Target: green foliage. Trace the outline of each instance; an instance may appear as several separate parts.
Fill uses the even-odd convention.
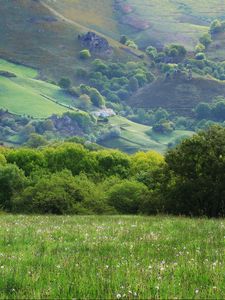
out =
[[[18,193],[24,188],[26,183],[26,179],[22,170],[17,167],[19,166],[8,164],[6,165],[0,165],[0,188],[1,186],[0,193],[0,205],[1,209],[3,209],[7,211],[11,211],[12,207],[12,198],[15,193]]]
[[[132,92],[136,92],[137,91],[139,87],[139,83],[137,78],[135,77],[131,77],[129,81],[129,87]]]
[[[91,115],[85,112],[79,111],[74,111],[72,112],[68,112],[63,115],[63,116],[67,116],[82,129],[84,130],[84,132],[88,133],[90,129],[94,124],[95,126],[95,121],[96,121]]]
[[[91,58],[91,54],[89,50],[87,49],[83,49],[85,50],[80,51],[79,55],[81,59],[85,59],[84,60]]]
[[[136,49],[138,49],[138,45],[132,40],[130,40],[128,39],[125,43],[126,46]]]
[[[120,43],[124,44],[125,45],[128,40],[128,37],[124,35],[123,34],[120,38]]]
[[[45,176],[37,181],[34,186],[30,186],[23,191],[19,196],[15,196],[13,200],[13,207],[14,211],[21,212],[29,213],[54,214],[71,214],[79,212],[79,204],[83,199],[82,193],[79,188],[74,181],[74,179],[70,172],[64,170],[64,172],[53,174],[49,176]]]
[[[210,26],[210,33],[212,34],[216,34],[221,32],[225,30],[225,22],[221,22],[221,21],[217,19],[213,21]]]
[[[100,94],[98,90],[94,88],[90,88],[90,97],[93,104],[98,107],[103,107],[105,105],[105,101],[103,96]]]
[[[140,205],[145,199],[148,195],[148,191],[147,187],[143,184],[135,181],[129,181],[125,180],[115,185],[109,190],[108,194],[108,198],[109,204],[111,204],[119,213],[126,214],[137,214],[139,210]]]
[[[167,185],[167,192],[165,192],[164,196],[167,202],[167,210],[171,212],[192,215],[205,215],[213,217],[224,215],[225,211],[224,195],[225,195],[224,185],[225,151],[225,128],[214,126],[205,131],[200,132],[190,139],[186,140],[166,155],[166,161],[171,174],[174,174]]]
[[[212,39],[210,34],[204,34],[199,40],[201,44],[205,46],[206,48],[212,43]],[[200,52],[202,52],[201,50]]]
[[[71,85],[71,82],[69,78],[61,78],[58,84],[62,89],[69,89]]]
[[[8,163],[12,164],[16,164],[20,169],[24,171],[25,175],[28,176],[34,171],[41,168],[44,168],[46,164],[44,156],[42,152],[37,150],[25,148],[20,148],[22,149],[18,149],[10,151],[6,153],[6,159]]]
[[[160,122],[153,125],[152,130],[157,133],[164,134],[168,134],[175,130],[175,128],[173,122],[168,121],[164,121],[164,120]]]
[[[151,57],[149,58],[155,59],[157,55],[158,52],[156,48],[152,46],[148,46],[146,49],[146,53]]]
[[[80,108],[85,110],[89,110],[92,104],[91,99],[88,95],[84,94],[83,94],[79,97],[78,102],[79,100],[79,104],[78,104]]]
[[[199,103],[196,108],[195,111],[196,115],[198,119],[209,119],[211,115],[211,109],[209,104],[207,103]]]
[[[48,148],[44,151],[44,155],[48,169],[53,172],[61,171],[65,169],[71,171],[73,175],[77,175],[81,172],[93,172],[96,167],[96,162],[94,157],[88,154],[88,152],[82,145],[70,143],[66,143],[56,148]]]
[[[2,166],[6,164],[6,159],[4,155],[0,153],[0,166]]]
[[[201,53],[205,51],[205,46],[201,43],[199,44],[195,47],[195,50],[196,54],[199,53]]]
[[[197,53],[195,57],[197,60],[205,60],[206,58],[205,54],[202,52],[201,53]]]
[[[95,153],[95,157],[98,163],[98,170],[102,175],[109,176],[117,175],[123,177],[121,178],[125,178],[130,175],[129,174],[130,164],[130,159],[128,155],[119,151],[107,150],[102,150],[104,151],[99,151]]]
[[[45,146],[47,144],[47,140],[41,135],[34,133],[32,133],[29,137],[28,141],[27,141],[26,145],[31,148],[39,148],[37,147]]]
[[[0,148],[0,184],[1,188],[0,197],[0,204],[4,210],[31,213],[75,214],[110,213],[116,212],[130,214],[139,213],[152,214],[157,212],[190,215],[206,215],[212,217],[225,215],[224,191],[225,145],[225,128],[214,126],[184,141],[166,154],[166,158],[155,152],[140,152],[130,156],[117,150],[104,150],[95,148],[88,150],[85,140],[74,139],[74,141],[33,149],[24,148],[16,149],[10,149]],[[220,98],[211,105],[212,113],[221,113],[216,118],[225,118],[225,105]],[[203,104],[197,108],[196,112],[203,117],[208,112]],[[173,126],[169,121],[161,119],[161,125],[168,126]],[[165,112],[159,110],[159,119],[166,115]],[[199,126],[206,126],[207,122],[203,120]],[[111,140],[116,133],[110,132]],[[75,144],[76,140],[84,145]],[[120,135],[122,130],[118,128]],[[152,130],[150,134],[155,134]]]
[[[212,105],[212,114],[215,120],[221,121],[225,121],[225,102],[224,100],[220,100],[222,101],[219,101]]]
[[[185,46],[179,45],[172,44],[172,45],[167,46],[164,51],[167,56],[171,58],[175,61],[182,61],[185,57],[187,53],[187,50],[183,47]]]

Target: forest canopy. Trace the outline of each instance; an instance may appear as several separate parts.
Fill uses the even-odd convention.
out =
[[[225,215],[225,176],[224,172],[225,166],[225,128],[217,126],[211,126],[208,130],[200,132],[167,152],[165,157],[153,151],[137,153],[133,155],[129,155],[116,150],[96,149],[90,150],[78,143],[68,142],[43,146],[37,149],[25,148],[12,149],[0,147],[0,201],[1,209],[10,212],[52,214],[112,214],[116,213],[127,214],[147,214],[166,213],[180,215],[219,217]]]

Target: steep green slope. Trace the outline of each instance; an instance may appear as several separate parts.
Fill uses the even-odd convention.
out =
[[[65,17],[81,25],[97,31],[110,37],[117,39],[119,38],[119,31],[116,16],[114,13],[114,0],[95,0],[94,2],[89,0],[43,0],[42,2],[50,6],[56,11]]]
[[[70,19],[63,15],[57,10],[56,4],[61,3],[60,7],[66,7],[69,12],[77,11],[77,13],[82,19],[82,14],[77,10],[75,5],[73,11],[68,1],[62,1],[58,2],[52,1],[40,1],[18,0],[16,1],[1,1],[0,6],[1,11],[0,26],[0,57],[33,67],[41,71],[41,74],[45,77],[57,80],[63,77],[69,77],[76,82],[76,72],[77,68],[82,67],[88,69],[91,61],[100,55],[93,55],[91,60],[86,63],[79,58],[79,53],[83,48],[78,40],[78,35],[84,33],[88,32],[90,28],[79,24],[76,20]],[[116,59],[126,60],[129,55],[125,51],[120,49],[120,44],[113,39],[108,38],[110,45],[114,47],[114,52],[109,58],[113,60]],[[96,16],[96,23],[99,19],[101,14],[104,19],[105,9],[99,10],[99,17],[90,10],[94,3],[89,1],[89,12]],[[93,24],[92,28],[102,26],[100,23],[99,26]],[[108,21],[107,18],[103,27]],[[130,56],[135,60],[135,56]]]
[[[27,115],[38,118],[47,117],[54,113],[61,114],[69,109],[66,105],[72,104],[73,99],[62,91],[60,88],[54,85],[35,79],[37,72],[33,69],[7,62],[3,60],[0,60],[0,72],[5,71],[15,75],[17,77],[10,77],[0,76],[0,107],[8,110],[13,113],[21,115]]]

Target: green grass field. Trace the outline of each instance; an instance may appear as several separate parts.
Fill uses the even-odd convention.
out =
[[[62,217],[50,216],[29,216],[1,215],[0,224],[0,277],[0,299],[7,299],[221,299],[225,297],[225,267],[224,258],[225,236],[225,220],[192,219],[165,217],[117,216],[66,216]]]
[[[125,118],[119,116],[115,116],[110,118],[110,125],[118,127],[121,129],[121,137],[119,138],[108,140],[103,143],[103,145],[112,148],[117,148],[129,153],[133,153],[140,150],[144,151],[148,151],[149,149],[154,150],[158,152],[163,153],[168,149],[168,143],[174,143],[177,139],[182,138],[193,136],[193,132],[189,131],[185,131],[177,130],[170,134],[166,135],[157,134],[153,133],[150,135],[146,133],[152,129],[150,127],[133,122]]]
[[[0,71],[7,71],[16,75],[18,77],[8,78],[0,76],[0,107],[8,110],[13,113],[23,115],[23,114],[32,116],[38,118],[48,117],[54,113],[57,114],[61,114],[69,110],[68,108],[58,104],[71,105],[73,101],[72,97],[63,92],[60,88],[52,84],[36,79],[38,74],[36,70],[26,67],[8,62],[4,60],[0,59]]]

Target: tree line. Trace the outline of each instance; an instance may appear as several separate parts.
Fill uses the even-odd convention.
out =
[[[4,147],[0,147],[0,205],[2,210],[19,213],[64,214],[148,214],[166,213],[180,215],[218,217],[225,214],[225,128],[217,126],[213,126],[205,131],[200,132],[167,152],[165,156],[152,151],[146,153],[139,152],[133,155],[128,155],[117,150],[95,149],[87,148],[83,145],[76,143],[68,142],[49,145],[38,149],[23,148],[11,149]]]

